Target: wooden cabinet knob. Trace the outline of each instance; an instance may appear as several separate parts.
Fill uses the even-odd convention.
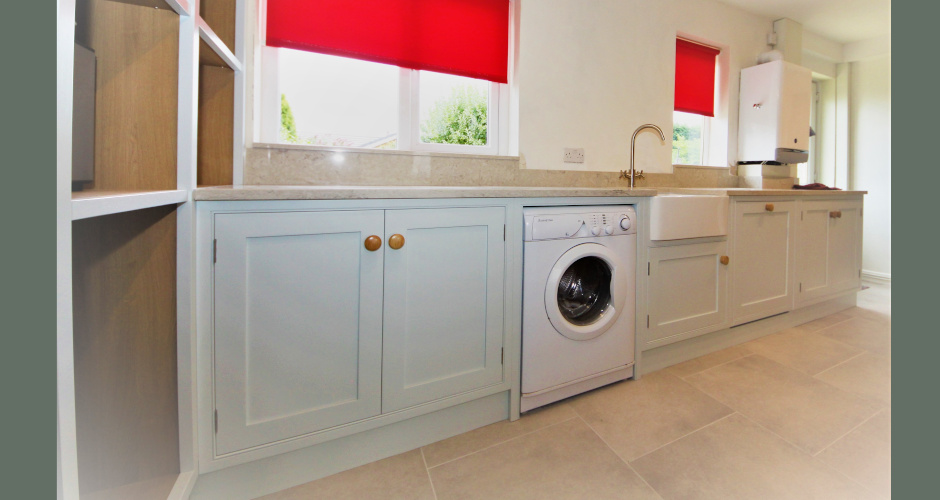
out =
[[[719,260],[720,260],[720,263],[724,265],[728,265],[730,261],[730,260],[729,256],[721,256]]]
[[[369,251],[374,251],[378,250],[381,246],[382,242],[381,238],[376,235],[370,235],[365,239],[364,244],[365,248]]]
[[[774,210],[774,204],[772,203],[767,203],[765,206],[765,210],[769,212],[773,212]]]
[[[842,212],[839,210],[835,211],[831,211],[829,214],[830,218],[841,218]]]
[[[395,250],[402,248],[405,242],[405,238],[400,234],[394,234],[388,238],[388,243],[389,247]]]

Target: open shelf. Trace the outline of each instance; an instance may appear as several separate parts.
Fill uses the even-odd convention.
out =
[[[82,499],[129,485],[139,485],[154,495],[126,497],[133,498],[166,498],[167,476],[176,477],[180,471],[177,369],[176,288],[176,206],[164,206],[73,221],[72,274],[75,411],[79,482]]]
[[[231,52],[235,51],[236,2],[236,0],[201,0],[199,8],[199,16],[204,20],[206,24],[218,37]]]
[[[228,65],[200,64],[199,70],[197,142],[197,186],[233,185],[235,72]]]
[[[72,220],[76,220],[137,210],[154,207],[179,204],[187,201],[187,192],[183,190],[166,190],[164,191],[84,191],[72,193]]]
[[[83,191],[163,191],[177,189],[177,125],[178,121],[179,17],[166,2],[141,0],[130,2],[107,0],[76,0],[75,42],[94,51],[94,115],[75,127],[90,127],[93,119],[94,138],[87,148],[94,151],[94,180],[83,184]]]

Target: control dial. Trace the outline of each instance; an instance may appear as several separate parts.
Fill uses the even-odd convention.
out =
[[[597,236],[599,235],[601,230],[599,226],[594,226],[591,228],[591,232],[593,236]]]
[[[625,231],[630,229],[632,225],[632,221],[631,220],[628,216],[624,215],[621,219],[619,224],[621,228]]]
[[[613,234],[613,230],[614,230],[613,226],[609,225],[607,225],[606,227],[605,225],[604,231],[606,235],[610,235]]]

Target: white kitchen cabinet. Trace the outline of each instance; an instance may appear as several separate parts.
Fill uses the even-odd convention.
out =
[[[652,348],[710,332],[729,326],[727,304],[728,268],[728,241],[718,241],[649,248],[648,288],[649,302],[649,322],[643,348]]]
[[[216,456],[316,432],[503,382],[502,368],[505,244],[504,239],[505,209],[501,207],[471,208],[221,213],[214,216],[215,251],[214,278],[214,380],[217,417]],[[363,244],[372,234],[382,239],[380,249],[368,251]]]
[[[504,232],[505,212],[501,207],[399,210],[386,210],[384,351],[383,366],[383,412],[389,412],[501,382],[503,373],[501,355],[503,331]],[[391,237],[396,234],[404,236],[404,245],[398,249],[391,248]]]
[[[364,211],[216,214],[215,219],[215,262],[214,366],[216,422],[216,453],[221,455],[381,414],[382,306],[383,252],[369,252],[362,244],[366,236],[383,234],[383,210]]]
[[[802,201],[799,226],[797,234],[797,305],[806,305],[838,293],[859,288],[861,263],[862,200],[849,199]]]
[[[737,325],[792,310],[794,295],[794,268],[796,224],[798,220],[795,201],[768,199],[757,201],[735,201],[733,205],[733,227],[732,231],[733,249],[731,256],[732,266],[732,323]]]

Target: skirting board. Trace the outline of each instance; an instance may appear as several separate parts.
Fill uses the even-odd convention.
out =
[[[408,451],[493,423],[509,418],[509,390],[396,423],[329,441],[291,452],[200,475],[190,497],[194,500],[200,499],[249,500]]]
[[[642,352],[642,363],[639,369],[641,374],[646,374],[686,361],[786,329],[856,306],[857,292],[853,291],[846,295],[799,309],[735,327],[725,329]]]
[[[891,274],[866,270],[862,269],[862,281],[871,281],[879,283],[891,283]]]

